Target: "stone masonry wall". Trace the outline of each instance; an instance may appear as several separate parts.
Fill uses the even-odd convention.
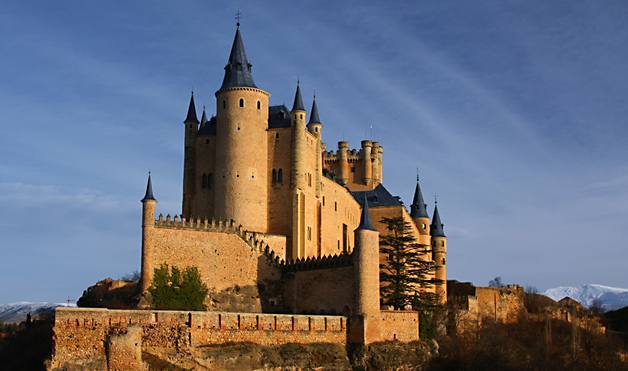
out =
[[[51,364],[51,369],[63,369],[66,364],[83,365],[91,369],[106,369],[106,365],[118,362],[124,359],[137,360],[137,350],[130,345],[136,344],[143,349],[157,348],[175,351],[184,352],[191,347],[232,342],[248,342],[263,345],[271,345],[291,343],[329,343],[346,344],[347,322],[346,317],[336,316],[308,316],[244,313],[120,310],[114,310],[86,308],[58,308],[55,313],[53,358]],[[137,335],[141,330],[141,338]]]
[[[352,312],[354,301],[354,274],[352,266],[322,268],[284,273],[283,283],[284,303],[292,313],[304,313],[319,314],[326,313],[347,315]]]
[[[210,310],[219,310],[253,312],[276,312],[281,309],[280,279],[281,271],[272,251],[266,253],[263,247],[253,248],[245,241],[246,236],[242,237],[232,230],[222,232],[211,230],[197,230],[191,227],[182,227],[181,223],[157,221],[155,228],[149,228],[144,244],[149,249],[147,269],[156,269],[162,264],[175,265],[181,268],[192,266],[198,267],[202,279],[210,289],[206,303]]]
[[[380,331],[381,341],[388,341],[395,340],[404,342],[415,341],[419,340],[419,313],[415,311],[393,311],[383,310],[381,313]]]

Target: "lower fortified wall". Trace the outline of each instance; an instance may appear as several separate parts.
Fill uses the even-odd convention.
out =
[[[196,347],[230,343],[252,343],[262,345],[326,343],[346,345],[349,334],[349,318],[344,316],[269,314],[253,313],[128,310],[114,310],[90,308],[59,308],[55,311],[53,356],[50,369],[55,370],[71,366],[97,370],[118,369],[114,365],[127,365],[121,369],[130,370],[141,369],[142,352],[151,352],[155,351],[185,353]],[[382,340],[412,341],[418,340],[418,313],[409,311],[381,311]]]

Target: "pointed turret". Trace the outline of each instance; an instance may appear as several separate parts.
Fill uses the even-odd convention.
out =
[[[314,96],[311,110],[310,117],[308,124],[319,124],[321,123],[318,112],[316,101],[316,97]]]
[[[293,105],[292,110],[292,112],[297,111],[305,111],[305,109],[302,98],[301,94],[300,85],[298,81]]]
[[[192,92],[190,100],[186,119],[185,119],[184,123],[188,124],[192,123],[197,124],[199,123],[197,116],[195,105],[193,92]]]
[[[419,182],[419,178],[417,174],[416,185],[412,204],[411,205],[411,212],[410,214],[413,219],[420,218],[429,218],[427,211],[427,205],[425,204]]]
[[[252,64],[249,63],[246,55],[240,31],[238,26],[231,50],[228,63],[225,67],[225,73],[220,90],[236,87],[248,87],[257,88],[253,80],[252,73]]]
[[[435,204],[435,206],[432,221],[430,228],[430,233],[432,237],[446,237],[445,233],[444,232],[444,225],[441,221],[441,219],[438,210],[437,204]]]
[[[148,200],[156,201],[156,200],[153,195],[152,186],[152,184],[150,172],[149,173],[146,190],[144,198],[140,201],[143,202],[144,202]]]
[[[360,230],[369,230],[376,231],[376,230],[372,224],[370,216],[368,209],[368,202],[367,197],[365,191],[364,197],[361,217],[360,224],[357,229]]]
[[[201,126],[205,125],[208,121],[206,116],[206,112],[205,107],[204,105],[203,108],[201,122]]]

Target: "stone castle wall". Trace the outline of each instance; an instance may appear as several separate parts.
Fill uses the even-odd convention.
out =
[[[355,287],[353,266],[346,266],[299,270],[284,273],[284,303],[290,312],[295,313],[338,314],[348,315],[352,313],[354,302],[354,291]]]
[[[197,221],[187,222],[158,220],[153,228],[148,228],[144,242],[146,250],[150,252],[147,256],[146,269],[151,270],[157,268],[162,264],[175,265],[180,268],[194,266],[198,268],[202,279],[209,289],[207,304],[209,309],[216,310],[243,311],[249,312],[280,311],[282,307],[281,298],[281,286],[279,282],[282,274],[278,259],[270,246],[255,242],[256,235],[234,228],[229,222],[207,223]]]
[[[419,339],[419,313],[415,311],[399,311],[381,310],[381,322],[380,326],[381,332],[381,341],[393,341],[393,340],[405,342],[415,341]]]
[[[347,318],[339,316],[309,316],[265,314],[213,312],[157,311],[121,310],[70,308],[58,308],[55,313],[54,336],[54,351],[50,369],[61,369],[68,364],[81,364],[90,369],[104,369],[112,363],[137,359],[137,353],[143,349],[154,348],[183,352],[192,347],[233,342],[248,342],[263,345],[294,343],[304,344],[309,343],[346,343]],[[125,333],[133,335],[124,337]]]

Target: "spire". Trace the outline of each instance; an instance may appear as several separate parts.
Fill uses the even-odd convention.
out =
[[[318,112],[315,95],[314,94],[313,104],[312,102],[312,107],[310,115],[309,124],[313,124],[317,123],[319,124],[321,123]]]
[[[250,87],[257,88],[253,80],[252,73],[252,65],[248,61],[245,51],[239,27],[239,21],[238,25],[227,65],[225,67],[225,73],[222,85],[220,89],[226,89],[236,87]]]
[[[185,119],[184,123],[193,123],[198,124],[199,122],[197,117],[195,105],[193,91],[191,95],[191,96],[188,110],[186,119]]]
[[[364,193],[364,198],[361,217],[360,224],[358,227],[358,230],[369,230],[376,231],[371,222],[370,213],[369,215],[368,207],[367,192]]]
[[[423,196],[421,190],[419,182],[419,177],[417,173],[417,177],[415,190],[412,204],[411,205],[411,212],[410,214],[412,218],[429,218],[427,211],[427,206],[424,202]]]
[[[202,116],[201,121],[201,125],[202,125],[206,124],[208,120],[207,119],[206,115],[205,106],[203,106]]]
[[[151,200],[156,201],[156,200],[153,195],[152,186],[151,175],[149,171],[148,181],[147,182],[146,192],[144,198],[140,201],[142,202],[146,202],[144,201]]]
[[[300,89],[300,85],[298,81],[297,83],[297,87],[296,91],[292,110],[293,112],[297,110],[304,111],[305,111]]]
[[[436,201],[435,204],[434,213],[432,219],[432,223],[430,227],[430,235],[433,237],[446,237],[446,236],[444,232],[444,225],[441,221],[437,206],[437,205]]]

